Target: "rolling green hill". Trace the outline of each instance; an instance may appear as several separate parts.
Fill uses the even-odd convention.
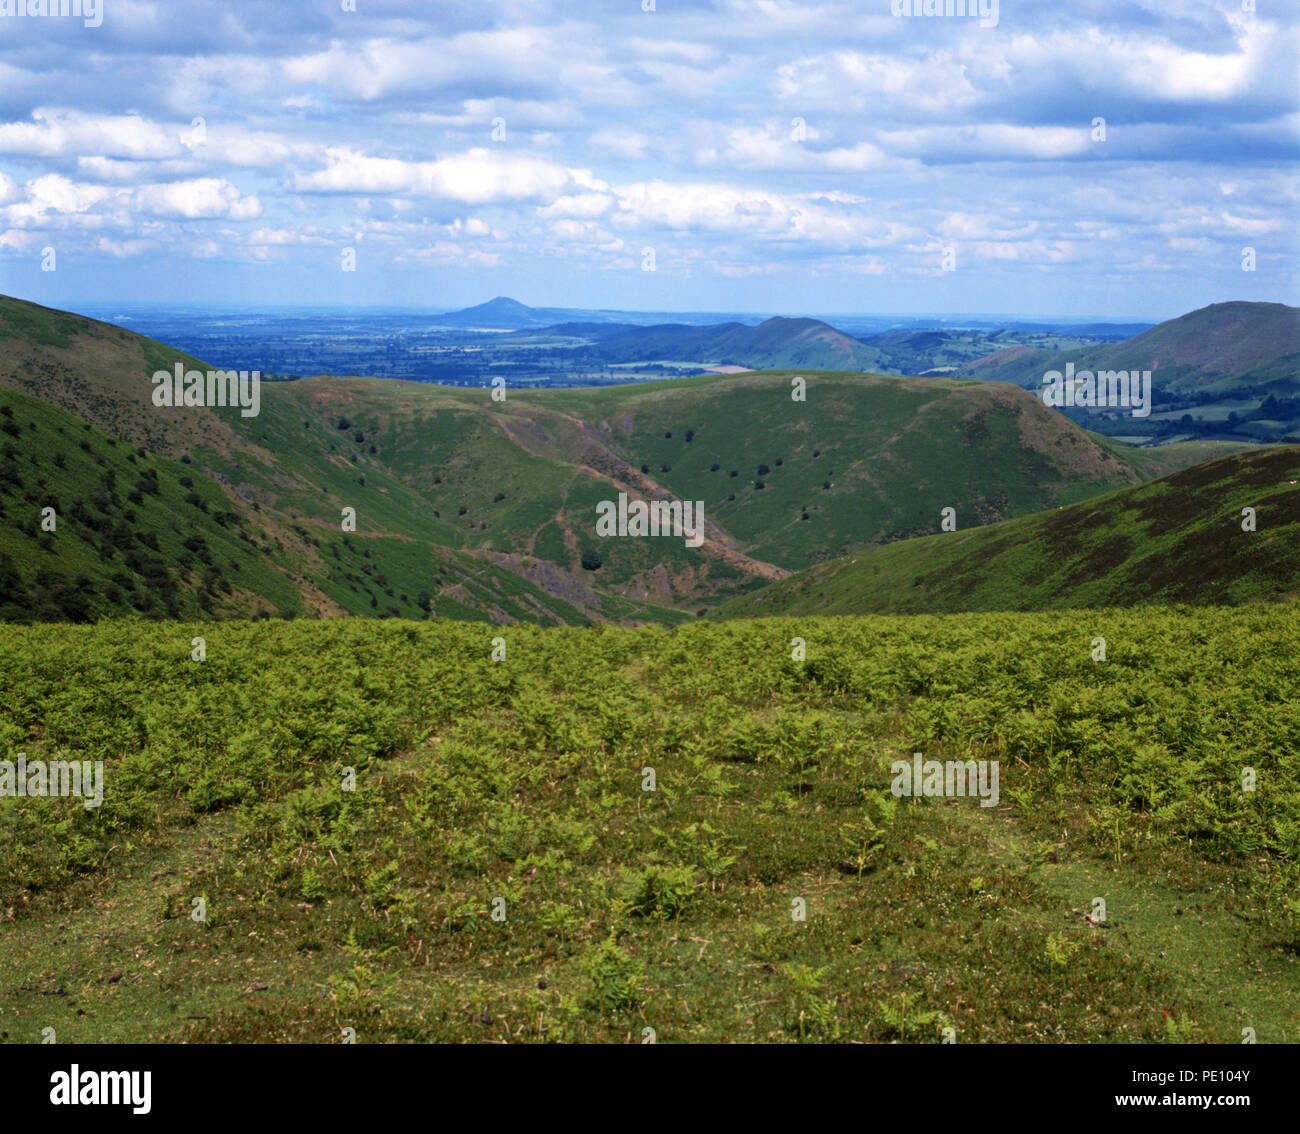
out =
[[[592,546],[595,504],[617,492],[704,501],[708,540],[698,552],[672,540],[597,540],[603,564],[594,582],[622,594],[661,602],[710,600],[849,550],[937,529],[941,508],[955,506],[971,522],[987,522],[1072,501],[1145,478],[1142,471],[1113,447],[1097,442],[1017,389],[980,384],[805,371],[807,402],[792,401],[791,374],[748,374],[599,389],[509,393],[504,402],[493,402],[488,393],[376,380],[311,379],[268,391],[278,410],[264,414],[274,449],[297,464],[309,461],[322,433],[348,439],[369,488],[372,467],[418,493],[452,528],[461,546],[502,555],[530,555],[576,570],[581,549]],[[269,486],[264,503],[278,508],[311,506]],[[199,448],[194,459],[233,480],[219,453]],[[340,415],[351,429],[336,429]]]
[[[1171,397],[1210,391],[1223,393],[1240,385],[1251,374],[1260,382],[1293,383],[1288,389],[1294,393],[1300,358],[1300,309],[1277,303],[1229,302],[1209,306],[1162,323],[1133,338],[1072,351],[1030,351],[1016,347],[967,364],[961,375],[1008,382],[1034,389],[1040,388],[1045,369],[1063,369],[1066,362],[1074,362],[1077,369],[1151,369],[1159,390]]]
[[[1090,428],[1117,435],[1183,432],[1186,436],[1239,434],[1246,439],[1277,439],[1300,435],[1300,309],[1277,303],[1230,302],[1211,305],[1158,325],[1132,339],[1071,350],[1047,350],[1016,346],[969,363],[957,370],[958,376],[1013,383],[1036,392],[1043,388],[1043,375],[1050,370],[1065,372],[1067,363],[1079,370],[1151,370],[1154,406],[1150,419],[1134,419],[1128,411],[1073,411],[1070,416]]]
[[[0,387],[0,621],[82,621],[134,612],[144,617],[193,618],[366,614],[582,623],[589,614],[500,567],[429,540],[308,528],[256,507],[239,509],[217,480],[201,474],[188,456],[181,463],[133,447],[40,400]]]
[[[1006,385],[813,371],[720,375],[632,386],[505,393],[376,379],[324,378],[262,384],[260,415],[246,418],[236,409],[160,409],[151,403],[153,370],[203,363],[116,327],[15,300],[0,300],[0,386],[36,398],[128,445],[177,463],[247,530],[271,575],[215,612],[484,617],[496,620],[674,622],[807,566],[851,551],[937,530],[941,508],[955,507],[963,527],[1036,512],[1157,476],[1149,456],[1081,430],[1025,392]],[[705,544],[692,550],[680,539],[597,538],[595,506],[621,492],[635,499],[677,498],[704,502]],[[39,557],[14,533],[11,559],[27,564],[22,586],[31,587]],[[67,488],[87,500],[97,487],[89,468]],[[16,503],[9,531],[29,523],[28,502]],[[77,565],[102,584],[114,568]],[[1169,460],[1189,463],[1201,458],[1193,445]],[[806,383],[806,401],[791,398],[796,376]],[[355,509],[356,531],[342,530],[345,509]],[[40,460],[40,453],[23,451],[14,460]]]
[[[721,618],[779,615],[1051,610],[1161,604],[1235,605],[1255,601],[1288,601],[1300,596],[1300,447],[1289,446],[1239,453],[1065,508],[985,527],[901,542],[827,562],[721,607],[714,615]],[[1254,508],[1256,531],[1243,531],[1245,508]]]

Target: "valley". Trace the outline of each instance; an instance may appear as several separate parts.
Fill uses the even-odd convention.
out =
[[[810,369],[755,371],[581,389],[462,388],[392,380],[328,377],[263,383],[256,416],[243,409],[157,406],[149,376],[176,366],[207,370],[206,362],[107,324],[6,299],[0,303],[0,390],[9,418],[0,499],[9,533],[1,550],[15,587],[9,617],[65,608],[84,618],[124,612],[292,617],[349,613],[385,617],[462,617],[559,623],[680,621],[820,562],[937,532],[941,509],[954,508],[964,529],[1062,507],[1196,463],[1234,446],[1206,441],[1136,449],[1081,430],[1030,392],[1007,384]],[[674,541],[603,539],[594,531],[597,508],[624,493],[637,500],[701,500],[709,521],[698,551]],[[160,480],[155,538],[177,546],[169,571],[145,566],[156,553],[120,528],[150,495],[132,489],[142,461]],[[728,334],[762,335],[796,354],[823,333],[800,320],[773,320]],[[71,508],[72,489],[79,490],[65,567],[55,571],[55,534],[37,530],[41,507]],[[610,323],[607,342],[626,341],[628,331]],[[342,529],[344,508],[353,510],[355,531]]]

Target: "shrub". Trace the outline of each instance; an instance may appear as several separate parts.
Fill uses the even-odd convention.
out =
[[[589,1006],[610,1013],[634,1010],[640,1003],[639,987],[644,974],[643,966],[625,952],[611,936],[583,960],[583,968],[592,983],[592,990],[588,999]]]
[[[655,866],[627,878],[625,896],[628,912],[631,916],[670,919],[678,917],[696,900],[697,892],[694,868]]]

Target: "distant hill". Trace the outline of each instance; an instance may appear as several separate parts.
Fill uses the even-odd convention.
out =
[[[438,315],[435,321],[448,326],[495,329],[521,329],[547,326],[570,319],[578,313],[568,309],[550,308],[533,308],[508,297],[496,297],[491,300],[462,310]]]
[[[696,327],[743,320],[741,316],[730,313],[692,312],[675,314],[663,312],[529,306],[509,297],[500,296],[483,303],[467,308],[430,317],[429,322],[443,327],[467,330],[518,331],[555,329],[562,324],[584,324],[590,329],[612,326],[619,327],[641,327],[674,323]]]
[[[528,307],[510,298],[498,297],[486,303],[437,318],[449,326],[513,329],[518,334],[528,337],[542,328],[556,338],[575,337],[590,340],[590,346],[576,350],[576,365],[625,364],[635,362],[682,362],[709,365],[735,365],[751,369],[808,368],[857,372],[870,371],[883,359],[882,353],[817,319],[773,317],[753,326],[737,321],[708,325],[689,323],[641,324],[593,319],[598,313]]]
[[[594,327],[612,324],[627,326],[644,326],[668,321],[663,313],[618,311],[609,309],[590,309],[529,306],[509,297],[496,297],[486,302],[460,310],[432,316],[430,321],[443,327],[476,330],[510,331],[547,328],[566,323],[582,323]],[[681,317],[681,321],[694,326],[718,320],[720,316],[702,312]]]
[[[1030,388],[1040,388],[1045,369],[1063,369],[1063,362],[1074,362],[1077,369],[1151,369],[1159,390],[1171,396],[1224,388],[1226,378],[1236,384],[1243,375],[1261,372],[1282,360],[1289,360],[1270,380],[1278,382],[1295,381],[1300,374],[1300,308],[1274,303],[1228,302],[1209,306],[1165,322],[1133,338],[1076,351],[1027,353],[1015,347],[973,362],[965,368],[962,375],[1010,382]]]
[[[703,365],[733,365],[754,369],[776,369],[806,367],[819,370],[870,371],[880,358],[879,352],[816,319],[772,317],[755,326],[733,323],[699,327],[680,324],[668,324],[645,327],[626,327],[614,335],[597,332],[598,343],[586,353],[605,364],[645,361],[692,362]]]
[[[818,319],[774,317],[754,325],[735,320],[717,324],[601,322],[581,320],[541,327],[530,326],[500,337],[502,347],[516,340],[570,352],[570,365],[576,370],[637,363],[669,363],[705,366],[729,364],[752,369],[807,368],[915,376],[925,374],[948,376],[961,367],[995,353],[1011,342],[1020,351],[1073,348],[1089,343],[1082,332],[1048,329],[923,329],[891,330],[859,339]]]
[[[1277,303],[1230,302],[1211,305],[1158,325],[1131,339],[1067,351],[1030,350],[1017,346],[968,363],[956,372],[958,376],[1011,383],[1040,392],[1044,374],[1050,370],[1064,372],[1069,362],[1078,370],[1151,370],[1155,405],[1147,422],[1135,419],[1127,412],[1076,411],[1072,416],[1093,429],[1117,435],[1166,433],[1187,436],[1240,436],[1261,439],[1300,436],[1300,309]]]
[[[1066,609],[1161,603],[1230,605],[1253,601],[1284,601],[1300,597],[1300,445],[1242,452],[1067,507],[987,526],[937,534],[871,549],[824,563],[720,607],[716,617]],[[1255,508],[1257,531],[1243,532],[1243,508]]]

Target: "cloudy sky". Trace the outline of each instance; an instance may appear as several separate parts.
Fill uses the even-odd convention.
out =
[[[902,0],[254,0],[103,0],[100,27],[74,18],[0,15],[0,291],[63,307],[88,301],[463,306],[503,293],[535,305],[774,312],[1012,313],[1158,319],[1229,298],[1300,302],[1296,267],[1300,156],[1300,25],[1294,0],[1000,0],[993,19],[892,14]],[[1243,248],[1254,248],[1255,272],[1243,271]]]

